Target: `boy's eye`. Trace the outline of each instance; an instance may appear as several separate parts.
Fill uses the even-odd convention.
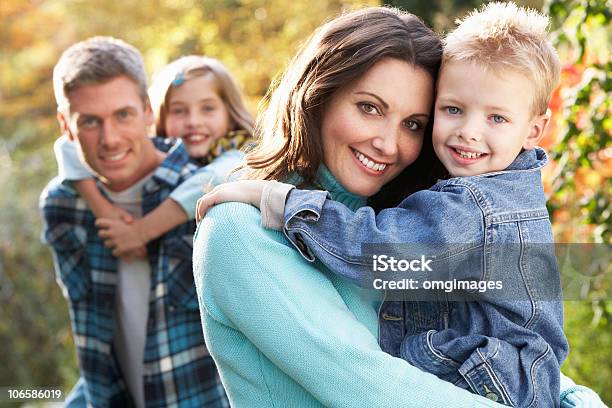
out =
[[[504,123],[508,121],[503,117],[499,115],[492,115],[492,118],[495,123]]]
[[[461,110],[457,107],[453,106],[449,106],[445,108],[448,113],[452,115],[456,115],[461,113]]]
[[[404,127],[411,131],[418,131],[422,129],[423,127],[421,123],[417,121],[413,120],[406,120],[408,121],[404,121]]]
[[[377,107],[374,105],[370,103],[366,102],[363,102],[358,104],[359,108],[365,113],[370,114],[375,114],[379,115],[380,113]]]

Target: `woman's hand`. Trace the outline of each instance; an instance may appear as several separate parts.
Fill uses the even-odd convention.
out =
[[[201,197],[198,201],[196,207],[196,222],[199,223],[210,208],[218,204],[233,201],[247,203],[259,208],[264,187],[268,181],[262,180],[241,180],[239,181],[225,183],[217,186],[212,190]]]
[[[104,239],[104,245],[112,250],[113,256],[119,257],[123,257],[129,260],[133,257],[142,257],[146,256],[146,245],[148,240],[140,227],[140,220],[125,222],[122,220],[107,218],[100,218],[96,220],[95,225],[99,230],[98,235]]]

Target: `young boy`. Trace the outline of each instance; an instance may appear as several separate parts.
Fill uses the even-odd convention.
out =
[[[288,237],[308,260],[319,259],[333,272],[372,288],[372,255],[364,256],[363,244],[375,244],[378,251],[389,243],[415,244],[400,246],[403,258],[416,259],[424,255],[433,260],[433,278],[443,277],[442,290],[428,292],[428,303],[408,292],[408,302],[386,301],[379,312],[382,349],[463,388],[510,406],[559,407],[560,366],[569,351],[563,331],[563,308],[551,228],[539,171],[548,161],[543,150],[537,147],[549,118],[546,105],[559,76],[560,64],[554,48],[546,39],[548,18],[510,3],[492,3],[469,15],[446,39],[443,60],[438,84],[432,142],[435,152],[452,177],[405,199],[398,208],[386,209],[375,215],[371,208],[363,208],[354,213],[341,204],[328,199],[323,191],[290,190],[291,186],[273,182],[241,181],[239,186],[222,185],[199,202],[200,217],[207,207],[223,201],[245,201],[261,206],[263,225],[285,230]],[[414,288],[426,290],[434,286],[432,279],[426,283],[422,273]],[[377,277],[390,276],[375,272]]]

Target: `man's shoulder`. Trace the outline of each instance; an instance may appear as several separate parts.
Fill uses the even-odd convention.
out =
[[[167,154],[155,173],[157,178],[171,185],[178,185],[195,173],[199,169],[198,165],[191,161],[183,142],[179,139],[174,139],[159,137],[152,138],[155,148]]]
[[[80,197],[77,192],[68,182],[63,182],[58,176],[50,180],[43,190],[40,196],[40,204],[41,208],[50,205],[76,205],[75,201]]]
[[[39,206],[45,221],[50,224],[65,222],[69,223],[84,222],[89,211],[86,203],[68,183],[62,181],[57,177],[49,182],[40,195]]]

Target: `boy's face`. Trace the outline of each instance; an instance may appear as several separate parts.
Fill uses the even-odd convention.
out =
[[[463,177],[503,170],[513,162],[522,149],[533,149],[541,138],[548,119],[547,115],[533,115],[532,106],[535,93],[534,86],[526,76],[512,71],[498,72],[486,71],[480,66],[471,62],[453,61],[444,64],[439,79],[435,110],[433,133],[433,144],[436,154],[453,177]]]

